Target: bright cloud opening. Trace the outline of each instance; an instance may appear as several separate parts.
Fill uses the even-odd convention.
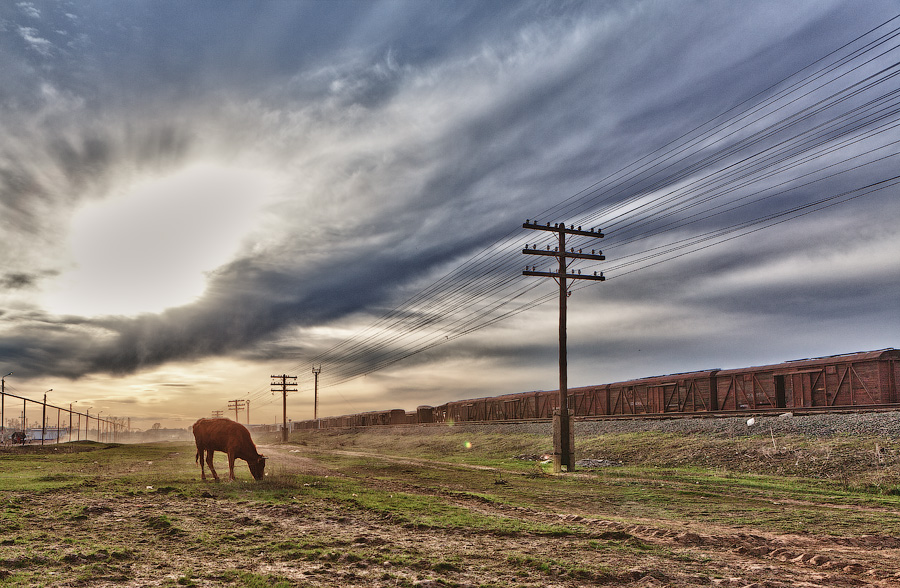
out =
[[[230,260],[238,250],[242,240],[255,226],[258,213],[273,190],[271,178],[265,172],[205,163],[191,165],[171,175],[135,184],[104,200],[87,205],[75,214],[70,225],[71,268],[61,275],[47,302],[53,313],[88,316],[152,313],[189,303],[201,296],[206,286],[205,274]]]

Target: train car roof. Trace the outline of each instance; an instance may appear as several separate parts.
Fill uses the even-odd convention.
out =
[[[729,374],[752,371],[792,371],[804,368],[821,366],[830,364],[877,360],[882,359],[900,359],[900,351],[893,348],[886,348],[880,350],[857,352],[810,358],[790,360],[781,363],[724,370],[719,373]]]

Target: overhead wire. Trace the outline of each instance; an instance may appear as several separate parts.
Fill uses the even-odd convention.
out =
[[[531,218],[542,219],[553,217],[578,224],[617,228],[602,245],[608,251],[624,248],[622,255],[604,269],[612,280],[898,184],[896,176],[813,200],[794,199],[774,212],[671,240],[666,244],[650,243],[646,248],[629,252],[628,247],[763,202],[885,161],[897,153],[857,161],[898,143],[892,140],[831,162],[825,158],[897,128],[896,88],[856,105],[854,101],[896,78],[900,61],[870,72],[863,72],[898,49],[896,44],[888,46],[900,33],[898,27],[828,63],[824,61],[897,19],[898,15],[736,106]],[[544,281],[521,279],[521,245],[524,231],[516,227],[359,331],[310,359],[291,366],[292,374],[324,363],[319,388],[334,387],[465,336],[552,300],[558,294],[546,291]],[[858,72],[866,73],[824,96],[814,95]],[[542,247],[553,242],[550,235],[530,236],[529,242]],[[818,123],[824,114],[852,102],[852,107]],[[790,79],[820,63],[822,67],[787,85]],[[766,181],[771,182],[748,194],[741,191]],[[778,181],[778,175],[793,172],[790,178]],[[856,160],[853,166],[827,172]]]

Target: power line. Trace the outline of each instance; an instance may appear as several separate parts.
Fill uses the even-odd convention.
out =
[[[888,151],[899,142],[896,131],[900,122],[900,61],[896,60],[900,27],[871,38],[900,16],[890,19],[738,105],[597,182],[534,217],[614,229],[608,232],[606,251],[618,253],[604,269],[611,280],[897,185],[897,178],[881,170],[897,153]],[[554,298],[542,289],[521,280],[519,253],[523,237],[522,230],[512,230],[391,310],[358,333],[288,370],[292,372],[325,365],[319,388],[334,387],[502,321]],[[734,221],[715,228],[703,227],[713,219],[740,214]],[[812,198],[812,188],[828,190],[826,195]],[[533,245],[544,246],[548,239],[536,239]],[[752,212],[764,204],[772,210]],[[660,244],[663,235],[674,235]]]

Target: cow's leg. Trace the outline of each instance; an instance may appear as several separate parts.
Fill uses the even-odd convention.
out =
[[[213,476],[214,480],[218,481],[219,478],[213,464],[213,459],[214,451],[209,449],[208,448],[206,462]]]
[[[228,455],[230,480],[235,481],[234,466],[235,460],[236,458],[234,452],[229,452]]]
[[[195,460],[200,464],[201,470],[201,480],[206,481],[204,458],[204,451],[198,448]]]

